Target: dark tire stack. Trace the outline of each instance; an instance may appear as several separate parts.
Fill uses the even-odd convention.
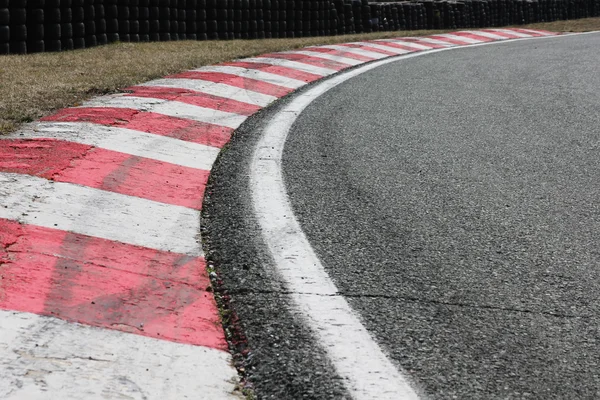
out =
[[[139,4],[140,0],[129,0],[129,42],[139,42],[140,40],[139,31],[140,33],[140,24],[139,17],[140,19]]]
[[[10,19],[9,0],[0,0],[0,55],[5,55],[10,53]]]
[[[98,45],[97,31],[98,19],[96,13],[95,0],[85,0],[83,5],[84,31],[85,35],[84,40],[85,47],[94,47]]]
[[[118,11],[117,0],[104,0],[104,10],[106,25],[106,31],[107,39],[108,43],[116,42],[120,40],[119,33],[119,28]]]
[[[175,41],[179,40],[179,34],[178,13],[178,6],[179,0],[170,0],[170,40]]]
[[[139,24],[138,29],[139,41],[146,42],[150,41],[150,0],[139,0],[138,10],[139,16]]]
[[[130,42],[130,0],[120,0],[117,2],[118,6],[117,5],[118,30],[119,40],[122,42]]]
[[[104,45],[108,43],[108,41],[106,15],[105,5],[101,2],[97,2],[93,5],[95,16],[95,23],[96,41],[98,45]]]
[[[10,52],[13,54],[27,54],[27,0],[23,0],[21,1],[10,1],[9,4],[10,26],[9,24],[10,34],[9,40],[10,46]]]
[[[45,0],[28,0],[27,5],[27,11],[26,15],[27,21],[26,25],[27,27],[27,53],[44,52],[45,50],[45,23],[44,10]]]
[[[72,0],[72,21],[73,45],[75,49],[81,49],[85,48],[85,34],[86,36],[85,26],[84,1],[82,0]]]

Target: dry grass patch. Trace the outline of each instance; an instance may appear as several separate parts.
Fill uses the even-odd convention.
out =
[[[14,131],[22,123],[35,120],[58,109],[75,105],[93,96],[115,92],[122,88],[189,69],[244,57],[248,57],[270,52],[290,50],[313,45],[338,43],[370,39],[425,35],[448,31],[401,31],[314,38],[220,41],[197,42],[193,41],[142,43],[120,43],[83,50],[58,53],[46,53],[21,56],[0,56],[0,135]],[[594,30],[600,28],[600,18],[529,25],[528,27],[558,31]]]
[[[589,18],[573,20],[558,21],[546,23],[539,23],[520,26],[529,29],[543,29],[555,32],[583,32],[596,31],[600,30],[600,17],[595,18]]]

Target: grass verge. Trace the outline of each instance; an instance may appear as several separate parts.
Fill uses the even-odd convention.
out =
[[[75,105],[93,96],[115,92],[122,88],[189,69],[221,62],[270,52],[290,50],[313,45],[338,43],[379,38],[426,35],[448,31],[401,31],[313,38],[219,41],[195,41],[138,43],[118,43],[84,50],[56,53],[44,53],[21,56],[0,56],[0,135],[15,131],[21,123],[33,121],[58,109]],[[522,27],[566,32],[600,30],[600,18],[586,19],[527,25]]]

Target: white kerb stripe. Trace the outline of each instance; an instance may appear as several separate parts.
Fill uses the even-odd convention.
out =
[[[209,123],[236,129],[244,122],[247,117],[237,114],[192,105],[181,102],[160,99],[121,95],[103,96],[83,103],[82,107],[105,107],[130,108],[142,111],[147,111],[174,117]]]
[[[325,48],[347,52],[374,59],[379,59],[387,57],[386,55],[380,53],[368,51],[368,50],[351,47],[347,46],[335,45],[324,45],[317,47]]]
[[[306,85],[306,82],[259,70],[233,66],[209,66],[192,70],[198,72],[210,72],[230,74],[244,78],[254,79],[275,85],[281,86],[292,89],[296,89]]]
[[[302,50],[290,52],[283,52],[279,54],[297,54],[329,60],[345,64],[352,66],[358,65],[364,63],[364,61],[360,61],[355,59],[344,57],[326,53],[319,52],[309,51],[311,49],[305,49],[307,50]]]
[[[434,48],[432,47],[417,43],[404,41],[400,40],[390,39],[378,39],[377,42],[385,42],[396,43],[396,44],[416,49],[417,50],[430,50]]]
[[[467,37],[454,35],[452,34],[439,34],[435,36],[437,36],[455,40],[463,42],[469,44],[476,44],[484,42],[484,41],[471,38]]]
[[[460,31],[462,32],[488,38],[498,40],[505,40],[508,39],[504,36],[497,35],[489,32],[477,31]]]
[[[531,35],[515,31],[508,29],[490,29],[493,31],[508,34],[523,38],[527,38],[532,37]]]
[[[0,173],[0,217],[25,223],[107,239],[154,249],[196,256],[202,255],[199,240],[199,212],[185,207],[170,205],[136,197],[101,190],[69,183],[55,182],[29,175],[9,173]]]
[[[285,67],[313,74],[322,76],[326,76],[337,73],[337,70],[319,67],[304,63],[283,59],[263,57],[256,57],[252,58],[246,58],[238,61],[244,62],[257,63],[261,63]]]
[[[457,46],[457,45],[453,43],[447,42],[437,39],[423,37],[421,38],[414,38],[422,42],[440,45],[448,47],[452,47]]]
[[[69,141],[93,146],[136,156],[152,159],[177,165],[209,171],[220,152],[218,148],[139,131],[111,126],[106,126],[89,123],[40,122],[32,125],[30,129],[19,131],[19,138],[48,138]]]
[[[204,93],[215,96],[232,99],[237,101],[254,105],[264,107],[277,100],[277,97],[272,96],[237,87],[228,85],[223,83],[218,83],[197,79],[176,78],[174,79],[165,78],[151,81],[141,84],[140,86],[177,88],[190,90]]]
[[[368,48],[372,48],[381,50],[393,53],[400,55],[402,54],[406,54],[411,52],[411,50],[400,49],[395,47],[383,45],[384,44],[377,44],[370,42],[355,42],[357,43],[352,43]],[[382,56],[387,57],[387,54]],[[382,53],[377,53],[380,54]]]
[[[203,398],[207,399],[240,400],[234,395],[235,385],[239,378],[228,353],[210,348],[180,344],[117,331],[87,326],[50,317],[12,311],[0,310],[0,398],[7,400],[44,399],[78,400],[83,399],[114,399],[121,398],[154,400]]]

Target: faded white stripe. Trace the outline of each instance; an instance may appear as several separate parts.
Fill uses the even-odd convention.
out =
[[[262,57],[257,57],[253,58],[246,58],[238,61],[256,63],[261,63],[284,67],[294,69],[305,72],[322,76],[326,76],[337,73],[338,71],[331,69],[319,67],[308,64],[290,60],[274,58]]]
[[[549,32],[544,32],[536,30],[527,29],[523,28],[520,28],[522,31],[529,32],[533,35],[552,36],[556,36],[556,34]]]
[[[445,46],[446,47],[453,47],[458,45],[452,43],[437,39],[436,39],[425,37],[421,38],[414,38],[424,43],[428,43]]]
[[[411,52],[410,50],[400,49],[395,47],[383,45],[384,44],[377,44],[370,42],[356,42],[355,44],[361,45],[362,46],[367,48],[365,49],[372,48],[377,49],[389,52],[400,55],[401,54],[406,54]],[[377,53],[382,55],[387,58],[387,55],[384,55],[380,53]]]
[[[226,352],[199,346],[194,346],[158,340],[133,334],[87,326],[54,318],[19,312],[0,310],[0,398],[7,400],[44,399],[78,400],[83,399],[115,399],[120,398],[153,400],[195,398],[239,400],[239,396],[234,395],[235,384],[238,380],[237,372],[232,366],[231,356]]]
[[[319,47],[347,52],[370,58],[375,60],[387,57],[386,55],[379,53],[353,47],[338,45],[324,45]]]
[[[229,74],[245,78],[253,79],[280,86],[292,89],[296,89],[306,85],[306,82],[299,80],[275,74],[270,73],[255,69],[231,66],[208,66],[193,70],[199,72],[212,72]]]
[[[84,103],[82,107],[105,107],[130,108],[142,111],[147,111],[174,117],[181,118],[223,126],[235,129],[245,121],[247,117],[237,114],[192,105],[181,102],[150,98],[130,96],[119,94],[120,95],[105,96],[90,100]]]
[[[489,29],[492,31],[503,33],[515,36],[522,38],[527,38],[532,37],[531,35],[515,31],[508,29]]]
[[[278,99],[276,97],[221,83],[217,83],[198,79],[176,78],[167,78],[150,81],[139,86],[178,88],[190,90],[205,93],[211,95],[233,100],[258,106],[265,107]]]
[[[477,31],[460,31],[462,32],[479,36],[497,40],[505,40],[508,39],[504,36],[497,35],[489,32]]]
[[[0,217],[25,223],[87,235],[154,249],[196,256],[202,255],[199,233],[199,212],[185,207],[161,203],[145,199],[68,183],[50,181],[42,178],[22,174],[0,173]]]
[[[69,141],[93,146],[136,156],[203,170],[210,170],[220,151],[218,148],[139,131],[110,126],[106,126],[90,123],[39,122],[29,128],[18,132],[18,138],[48,138]]]
[[[383,42],[396,43],[396,44],[416,49],[417,50],[430,50],[434,48],[432,47],[417,43],[399,40],[393,39],[381,39],[377,40],[374,40],[378,42]]]
[[[471,38],[462,36],[458,36],[453,34],[438,34],[440,35],[435,35],[437,36],[458,41],[460,41],[466,44],[476,44],[484,42],[484,41]]]
[[[352,66],[359,65],[365,62],[354,59],[335,55],[326,53],[310,51],[310,47],[305,50],[302,50],[290,52],[284,52],[280,54],[297,54],[329,60],[345,64]]]

